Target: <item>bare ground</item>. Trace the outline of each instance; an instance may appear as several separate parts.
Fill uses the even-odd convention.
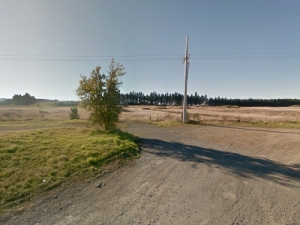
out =
[[[223,224],[290,224],[300,224],[300,131],[295,129],[278,129],[205,126],[180,126],[168,128],[160,128],[141,123],[131,123],[125,129],[141,137],[142,154],[140,158],[118,169],[100,176],[97,180],[89,183],[79,182],[52,191],[47,195],[34,200],[28,208],[23,213],[7,215],[0,220],[0,224]],[[100,188],[95,186],[100,183],[105,184]]]

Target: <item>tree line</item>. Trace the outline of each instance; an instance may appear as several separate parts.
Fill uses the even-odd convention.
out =
[[[12,103],[12,99],[1,99],[0,104],[1,105],[11,105]]]
[[[218,106],[231,105],[247,107],[259,106],[276,107],[284,107],[296,105],[300,105],[300,99],[251,99],[253,98],[245,99],[231,99],[220,97],[217,97],[213,98],[209,98],[206,104],[210,106]]]
[[[12,99],[12,104],[17,105],[28,105],[36,103],[37,99],[33,96],[29,95],[31,94],[26,93],[23,95],[19,94],[15,94]]]
[[[296,105],[300,105],[300,99],[251,99],[253,98],[245,99],[233,99],[221,97],[209,98],[205,95],[199,95],[196,91],[195,94],[188,95],[187,101],[188,105],[199,105],[218,106],[222,106],[226,105],[230,106],[251,107],[257,106],[278,107],[286,107]],[[123,105],[160,105],[164,106],[171,105],[182,105],[183,98],[183,94],[177,92],[173,93],[168,93],[162,94],[155,92],[151,92],[150,94],[146,94],[139,92],[132,91],[128,93],[120,93],[120,103]],[[28,105],[36,103],[45,100],[43,99],[37,99],[26,92],[24,95],[15,94],[12,99],[4,99],[0,101],[0,105]],[[54,105],[61,106],[77,106],[79,101],[56,101]]]
[[[251,98],[247,99],[230,99],[222,97],[208,98],[206,94],[204,95],[199,95],[196,91],[195,94],[187,95],[187,105],[198,105],[219,106],[223,106],[225,105],[251,107],[255,106],[280,107],[284,107],[296,105],[300,105],[300,99],[255,99]],[[182,105],[183,99],[183,94],[177,92],[173,93],[168,93],[162,94],[155,92],[151,92],[150,94],[146,94],[139,92],[132,91],[128,93],[120,93],[121,104],[136,105],[161,105],[165,106],[170,105]]]
[[[149,94],[145,94],[147,95],[143,94],[145,93],[132,91],[128,93],[122,93],[120,94],[121,104],[136,105],[165,105],[163,106],[170,105],[182,105],[183,99],[183,94],[177,93],[179,92],[171,93],[160,94],[156,92],[152,92]],[[198,105],[205,104],[208,100],[207,95],[199,95],[196,91],[194,95],[192,94],[187,96],[187,104],[190,105]]]
[[[49,100],[47,99],[37,99],[33,96],[27,93],[23,94],[25,95],[17,94],[16,94],[10,99],[0,99],[0,105],[12,105],[10,104],[17,105],[29,105],[45,101]],[[78,106],[78,101],[59,101],[55,99],[54,101],[54,105],[59,106]]]

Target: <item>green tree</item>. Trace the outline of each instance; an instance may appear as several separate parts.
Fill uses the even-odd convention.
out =
[[[76,92],[81,101],[79,105],[82,108],[90,112],[90,118],[91,123],[101,125],[104,129],[109,130],[115,128],[118,121],[119,116],[122,110],[120,103],[120,93],[119,88],[123,82],[119,81],[121,76],[125,75],[124,68],[122,64],[116,63],[113,58],[109,66],[108,75],[102,74],[100,72],[101,67],[99,66],[94,69],[91,73],[89,77],[82,75]]]
[[[35,97],[30,95],[31,94],[25,93],[22,97],[22,95],[15,94],[12,99],[12,103],[16,105],[28,105],[36,103],[36,101]]]
[[[76,119],[80,119],[80,117],[78,113],[78,108],[74,106],[70,108],[69,117],[71,120]]]

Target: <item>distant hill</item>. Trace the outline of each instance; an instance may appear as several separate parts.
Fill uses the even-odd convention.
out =
[[[2,98],[0,98],[0,105],[8,105],[12,104],[12,99]]]

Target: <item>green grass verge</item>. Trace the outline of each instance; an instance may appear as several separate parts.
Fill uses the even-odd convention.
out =
[[[101,171],[101,167],[111,161],[127,158],[138,157],[139,153],[136,137],[128,133],[118,130],[110,132],[94,129],[96,128],[82,128],[78,127],[70,128],[38,129],[27,131],[4,132],[0,133],[0,160],[1,164],[0,171],[0,212],[3,212],[12,207],[38,194],[55,187],[73,178],[94,176],[97,172]]]

